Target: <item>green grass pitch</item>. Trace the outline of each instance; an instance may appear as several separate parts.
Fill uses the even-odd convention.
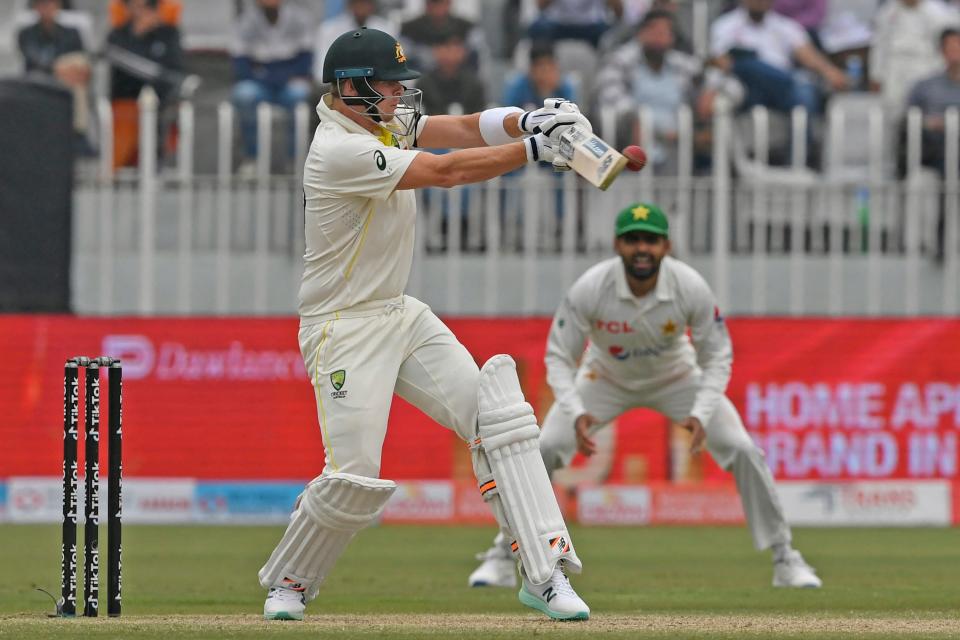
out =
[[[465,579],[475,565],[473,554],[487,547],[493,531],[480,527],[385,526],[361,532],[341,560],[317,599],[309,605],[305,623],[261,621],[263,595],[255,574],[283,530],[277,527],[125,526],[122,619],[47,619],[53,604],[35,586],[59,593],[59,526],[2,525],[0,533],[0,638],[453,638],[516,639],[536,636],[546,638],[960,638],[960,532],[955,529],[800,529],[795,542],[826,582],[822,590],[789,591],[770,588],[771,567],[768,553],[755,553],[743,528],[575,528],[572,532],[586,569],[573,583],[593,609],[592,620],[582,623],[555,623],[520,605],[513,590],[467,588]],[[101,605],[105,608],[105,572]]]

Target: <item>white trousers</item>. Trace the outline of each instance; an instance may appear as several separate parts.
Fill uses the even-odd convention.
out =
[[[314,321],[300,329],[299,340],[306,367],[313,383],[326,459],[325,473],[338,471],[368,477],[379,477],[381,453],[394,392],[444,426],[453,429],[466,442],[472,441],[476,433],[478,406],[477,392],[479,369],[469,352],[425,304],[407,295],[397,299],[367,303]]]
[[[733,473],[756,549],[765,549],[774,544],[791,542],[791,532],[785,520],[764,455],[749,436],[734,405],[724,396],[708,424],[704,426],[707,435],[706,448],[721,467]],[[576,385],[586,411],[599,420],[601,428],[631,408],[645,407],[656,411],[677,422],[689,417],[699,385],[700,373],[696,372],[645,392],[628,390],[589,372],[585,366],[577,374]],[[554,403],[546,417],[541,431],[540,447],[548,473],[568,465],[576,452],[575,419]]]

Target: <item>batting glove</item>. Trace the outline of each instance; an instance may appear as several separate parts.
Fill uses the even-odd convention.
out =
[[[539,133],[522,140],[526,151],[527,161],[531,163],[541,162],[552,163],[555,157],[554,146],[549,137],[541,133]]]
[[[526,133],[538,133],[537,128],[542,122],[559,113],[580,113],[579,107],[575,104],[562,98],[548,98],[544,100],[544,107],[535,110],[524,112],[518,120],[518,125],[521,130]]]
[[[592,132],[592,126],[588,119],[578,112],[576,113],[571,112],[567,113],[561,112],[551,116],[539,124],[535,133],[542,133],[550,139],[553,146],[557,146],[561,134],[568,129],[575,126],[583,129],[588,132]]]

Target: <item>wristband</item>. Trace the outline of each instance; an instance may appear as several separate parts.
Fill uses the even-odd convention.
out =
[[[505,130],[503,122],[506,116],[516,113],[522,113],[523,111],[516,107],[497,107],[482,111],[480,114],[479,123],[480,134],[484,141],[489,146],[496,146],[510,143],[518,141]]]

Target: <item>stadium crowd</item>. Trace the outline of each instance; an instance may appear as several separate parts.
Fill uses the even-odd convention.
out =
[[[856,92],[872,96],[883,108],[889,123],[901,130],[906,107],[916,105],[923,111],[923,163],[942,172],[944,111],[960,102],[960,0],[940,0],[504,0],[493,2],[438,0],[202,0],[203,4],[225,3],[230,6],[229,45],[215,53],[231,62],[215,75],[191,74],[194,52],[183,45],[184,5],[200,0],[20,0],[16,37],[24,73],[60,83],[74,93],[74,123],[82,149],[91,154],[100,146],[90,118],[92,70],[98,59],[110,64],[108,90],[113,109],[114,163],[118,167],[137,163],[137,97],[144,86],[151,85],[167,108],[209,86],[229,84],[228,97],[237,109],[242,155],[247,162],[257,155],[257,105],[266,101],[290,112],[300,102],[315,103],[323,89],[318,79],[325,51],[336,35],[365,25],[398,35],[412,66],[425,72],[418,86],[424,90],[425,112],[476,111],[493,102],[531,108],[550,95],[570,98],[595,117],[603,107],[617,110],[617,143],[639,142],[648,148],[659,173],[672,171],[681,107],[691,108],[699,168],[709,165],[713,114],[721,98],[741,114],[760,104],[785,123],[791,109],[800,105],[810,113],[809,162],[815,168],[827,105],[839,94]],[[105,16],[103,42],[91,41],[97,16]],[[176,143],[175,126],[163,130],[167,154]],[[709,22],[707,29],[696,29],[697,4]],[[639,108],[645,107],[653,126],[639,123]],[[480,19],[472,21],[459,15],[465,5]],[[643,131],[653,132],[653,140],[640,140]]]

